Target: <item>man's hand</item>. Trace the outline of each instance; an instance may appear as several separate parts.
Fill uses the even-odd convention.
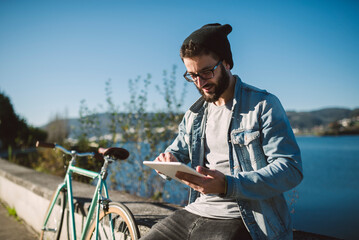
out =
[[[217,170],[213,170],[205,168],[198,166],[196,170],[198,172],[206,176],[204,177],[200,177],[190,174],[182,172],[178,172],[176,173],[176,177],[182,180],[183,183],[189,186],[193,189],[201,193],[206,194],[221,194],[225,193],[226,189],[226,184],[225,175]]]
[[[168,153],[163,153],[159,154],[159,156],[153,161],[158,162],[178,162],[178,160],[171,154],[173,153],[166,152]]]
[[[178,162],[178,160],[171,154],[173,153],[166,152],[168,153],[163,153],[159,154],[159,156],[153,161],[156,162]],[[162,174],[159,171],[155,170],[158,174]]]

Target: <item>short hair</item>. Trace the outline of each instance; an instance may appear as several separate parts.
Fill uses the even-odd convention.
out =
[[[180,56],[183,61],[183,58],[189,58],[198,57],[204,55],[211,55],[214,59],[219,60],[220,60],[218,55],[212,51],[202,45],[195,43],[191,40],[190,40],[188,44],[183,44],[180,49]]]

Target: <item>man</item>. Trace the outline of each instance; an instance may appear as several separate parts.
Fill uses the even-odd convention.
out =
[[[303,179],[300,152],[285,112],[277,98],[272,94],[243,83],[239,77],[230,73],[233,66],[232,54],[227,36],[232,30],[231,25],[209,24],[195,31],[184,41],[180,51],[181,57],[187,70],[184,76],[187,80],[194,83],[202,96],[186,113],[179,127],[178,135],[172,144],[154,160],[163,162],[180,161],[189,164],[206,177],[201,177],[179,172],[175,175],[191,188],[189,204],[183,209],[176,212],[155,225],[144,239],[274,239],[292,239],[292,223],[283,193],[295,187]]]

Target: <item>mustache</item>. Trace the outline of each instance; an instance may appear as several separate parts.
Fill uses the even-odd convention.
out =
[[[200,90],[201,88],[201,90],[205,88],[209,88],[213,86],[215,86],[215,84],[211,83],[206,83],[205,85],[199,88]]]

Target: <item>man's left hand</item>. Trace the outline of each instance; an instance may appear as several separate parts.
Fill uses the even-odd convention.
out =
[[[199,166],[198,166],[196,170],[198,172],[206,176],[204,177],[200,177],[190,174],[182,172],[178,172],[176,173],[176,177],[180,179],[185,184],[197,191],[204,194],[221,194],[225,193],[225,175],[222,173],[216,170],[209,169]]]

